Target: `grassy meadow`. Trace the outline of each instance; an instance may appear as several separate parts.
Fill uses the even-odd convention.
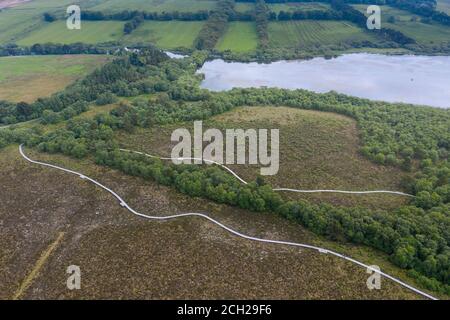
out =
[[[377,41],[377,37],[349,22],[341,21],[325,21],[303,20],[301,21],[282,21],[269,23],[269,45],[274,48],[291,47],[306,47],[333,44],[338,44],[343,42],[368,40],[371,41]]]
[[[107,56],[93,55],[61,55],[59,56],[37,56],[15,57],[0,57],[0,100],[32,102],[40,97],[48,96],[63,89],[69,84],[87,74],[103,64],[109,59]]]
[[[118,21],[82,21],[81,28],[80,30],[70,30],[66,28],[65,21],[56,21],[58,22],[48,23],[35,31],[31,32],[25,37],[17,42],[20,45],[29,46],[38,43],[56,43],[69,44],[79,42],[91,44],[113,41],[118,41],[123,35],[123,30],[124,22]]]
[[[79,0],[75,1],[67,0],[36,0],[11,8],[0,11],[0,45],[10,43],[16,43],[20,45],[29,45],[48,42],[59,43],[66,43],[82,42],[92,44],[120,40],[123,36],[124,21],[104,21],[98,22],[82,21],[82,30],[68,30],[65,26],[65,19],[52,23],[46,23],[43,19],[43,12],[51,12],[62,18],[68,5],[79,4],[82,10],[93,10],[115,12],[125,10],[142,10],[154,12],[173,11],[188,11],[209,10],[214,8],[215,0],[129,0],[125,1],[119,0]],[[157,44],[161,42],[169,48],[181,46],[191,47],[187,44],[197,34],[199,23],[195,23],[180,35],[175,35],[187,26],[179,25],[173,20],[175,32],[166,39],[161,38],[172,31],[172,26],[157,25],[155,36]],[[149,26],[144,28],[142,42],[146,40],[145,28],[155,32],[154,27]],[[139,34],[134,38],[140,38]],[[187,36],[186,40],[182,39]]]
[[[45,26],[46,24],[43,19],[43,14],[46,12],[54,13],[60,16],[64,16],[67,7],[72,4],[76,4],[80,5],[81,9],[89,9],[94,4],[105,0],[33,0],[11,8],[7,8],[0,11],[0,45],[7,43],[15,43],[29,34]]]
[[[123,35],[124,21],[83,21],[81,30],[67,30],[64,20],[48,23],[43,20],[43,12],[55,13],[61,20],[64,15],[66,7],[70,4],[79,4],[82,10],[96,10],[106,12],[116,12],[124,10],[141,10],[157,12],[171,11],[190,12],[201,10],[213,10],[216,4],[215,0],[129,0],[125,2],[121,0],[34,0],[0,11],[0,45],[15,43],[22,46],[51,42],[67,44],[77,42],[92,44],[108,42],[118,42],[126,45],[138,43],[152,43],[164,49],[191,48],[204,22],[162,21],[164,22],[146,21],[129,35]],[[270,48],[277,49],[296,48],[310,50],[320,48],[330,49],[330,47],[355,42],[367,41],[380,44],[380,39],[370,33],[366,30],[346,21],[328,21],[304,20],[302,21],[273,21],[269,23],[269,36]],[[438,52],[450,42],[450,28],[435,22],[429,23],[421,23],[421,16],[385,5],[382,8],[382,22],[384,26],[397,30],[414,39],[425,48]],[[246,22],[230,22],[226,32],[215,45],[217,50],[244,54],[254,52],[258,45],[258,41],[254,24]],[[289,3],[267,4],[272,12],[304,10],[329,10],[331,5],[320,2],[303,2],[301,3]],[[235,9],[239,12],[254,11],[254,3],[236,3]],[[438,9],[450,12],[450,0],[438,0]],[[355,3],[354,8],[366,13],[367,5]]]
[[[256,50],[258,43],[258,39],[256,31],[256,27],[255,23],[251,22],[230,22],[228,28],[228,29],[224,36],[220,39],[215,48],[221,51],[229,50],[240,53],[243,52],[251,52]]]
[[[302,2],[298,3],[274,3],[268,4],[270,10],[274,12],[278,13],[281,11],[297,11],[318,10],[325,10],[330,9],[330,5],[326,3],[314,2]]]
[[[255,7],[254,3],[245,3],[239,2],[241,3],[236,3],[235,8],[236,11],[238,12],[242,12],[253,11]]]
[[[171,49],[181,47],[188,48],[192,48],[195,40],[204,23],[203,21],[194,21],[190,22],[180,21],[146,21],[130,34],[125,36],[122,40],[126,43],[152,43],[163,49]]]
[[[402,32],[406,35],[416,40],[417,43],[422,45],[429,46],[438,45],[442,43],[450,43],[450,28],[439,24],[427,24],[419,22],[400,22],[396,23],[385,23],[385,26]]]
[[[397,30],[414,39],[419,44],[427,46],[431,46],[450,42],[450,29],[449,27],[436,22],[426,23],[421,22],[421,17],[407,11],[387,6],[381,6],[381,15],[382,23],[381,27],[391,28]],[[353,7],[366,14],[367,5],[353,5]],[[395,21],[392,21],[392,16]]]
[[[102,0],[101,3],[91,8],[93,10],[115,12],[125,10],[139,10],[153,12],[173,11],[186,12],[192,12],[202,10],[213,10],[215,5],[215,0],[125,0],[127,1],[119,0]]]

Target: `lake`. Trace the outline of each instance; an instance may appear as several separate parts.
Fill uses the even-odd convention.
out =
[[[219,91],[228,90],[234,87],[275,87],[289,89],[305,89],[321,93],[333,90],[337,92],[368,99],[392,102],[401,102],[445,108],[450,108],[450,56],[412,56],[408,55],[392,56],[373,54],[359,53],[343,55],[332,59],[316,58],[309,60],[279,61],[268,64],[227,62],[219,59],[206,62],[198,72],[205,74],[205,78],[201,86],[213,91]]]

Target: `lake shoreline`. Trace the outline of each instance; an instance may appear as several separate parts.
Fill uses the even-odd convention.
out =
[[[320,93],[334,91],[351,96],[377,101],[384,101],[390,103],[400,103],[449,109],[450,105],[450,56],[423,56],[411,54],[407,55],[388,55],[368,53],[350,53],[330,59],[320,58],[315,58],[308,60],[281,60],[269,63],[247,62],[231,62],[221,59],[209,60],[197,71],[205,76],[200,87],[214,91],[225,91],[233,88],[272,87],[287,89],[302,89]]]

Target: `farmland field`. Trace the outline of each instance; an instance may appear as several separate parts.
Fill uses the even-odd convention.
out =
[[[450,28],[444,26],[439,24],[427,24],[419,22],[400,22],[393,24],[389,23],[385,23],[385,26],[402,32],[406,35],[416,40],[420,44],[431,46],[433,45],[437,45],[441,43],[450,43]]]
[[[381,10],[381,18],[382,22],[387,22],[387,21],[391,16],[395,17],[396,21],[411,21],[412,18],[419,20],[420,20],[420,16],[419,16],[408,11],[403,10],[392,7],[391,6],[383,5],[384,6],[380,6]],[[368,5],[366,4],[362,4],[358,5],[353,5],[351,6],[363,13],[367,16],[367,9]]]
[[[254,23],[250,22],[231,22],[226,33],[219,41],[216,48],[221,51],[230,50],[236,52],[249,52],[253,51],[257,48],[258,42],[256,31],[256,27]]]
[[[12,43],[28,35],[28,34],[45,25],[42,16],[44,12],[51,12],[63,16],[68,5],[75,4],[79,4],[84,9],[88,9],[93,4],[98,2],[98,0],[70,1],[72,0],[34,0],[14,7],[5,9],[0,12],[0,45],[6,43]]]
[[[290,3],[280,4],[282,3],[276,4],[268,4],[270,10],[274,12],[278,13],[281,11],[297,11],[318,10],[323,10],[330,9],[330,5],[326,3],[312,2],[302,2],[300,3]]]
[[[129,35],[126,35],[123,39],[125,43],[152,43],[163,49],[169,49],[181,47],[188,48],[192,48],[195,39],[201,29],[204,22],[196,21],[191,22],[177,21],[146,21]]]
[[[81,30],[70,30],[66,28],[65,21],[58,21],[56,22],[50,23],[30,33],[24,38],[18,41],[18,45],[32,45],[36,43],[58,43],[69,44],[79,42],[91,44],[119,40],[123,34],[123,28],[124,22],[118,21],[103,21],[99,22],[83,21],[81,25]]]
[[[202,10],[210,10],[214,8],[215,4],[215,0],[141,0],[103,0],[102,3],[90,9],[108,12],[107,11],[114,12],[112,11],[133,10],[140,10],[152,12],[174,11],[185,12],[190,12]]]
[[[243,12],[250,11],[254,10],[255,6],[253,3],[236,3],[235,8],[236,11],[239,12]]]
[[[322,21],[304,20],[301,21],[273,22],[269,23],[269,43],[271,47],[296,47],[332,44],[351,41],[362,41],[367,40],[372,41],[376,41],[376,37],[368,32],[348,22],[336,21]]]
[[[15,42],[18,38],[25,35],[29,32],[44,24],[41,18],[35,15],[29,15],[25,13],[18,10],[9,9],[0,12],[0,44],[9,43]]]
[[[417,41],[420,44],[428,46],[436,45],[442,43],[450,43],[450,28],[436,22],[428,23],[421,23],[421,17],[404,10],[402,10],[388,6],[381,6],[382,27],[387,27],[401,32]],[[366,14],[367,5],[354,5],[355,8]],[[394,22],[388,22],[391,16],[395,18]]]
[[[32,102],[39,97],[47,96],[62,89],[75,80],[80,78],[100,66],[108,60],[107,56],[79,55],[73,56],[67,55],[65,56],[38,56],[16,57],[0,57],[0,100]]]

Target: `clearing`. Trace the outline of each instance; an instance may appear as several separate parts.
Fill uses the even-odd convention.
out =
[[[59,55],[57,56],[35,56],[13,57],[0,57],[0,100],[4,100],[17,102],[21,101],[32,102],[38,98],[48,96],[63,89],[72,82],[83,77],[108,61],[110,57],[102,55]]]
[[[204,122],[204,131],[209,127],[221,129],[230,128],[241,129],[256,128],[280,128],[280,170],[276,176],[266,176],[265,180],[275,187],[302,189],[335,189],[356,191],[369,190],[401,190],[400,182],[405,175],[400,169],[376,165],[359,154],[360,145],[355,120],[336,114],[283,107],[246,107],[233,110]],[[170,141],[171,132],[177,128],[187,128],[192,131],[193,123],[179,123],[151,129],[139,129],[133,134],[118,132],[117,137],[123,148],[163,156],[170,156],[173,145]],[[405,203],[408,199],[393,195],[382,194],[360,195],[326,194],[303,194],[283,193],[284,196],[297,199],[302,198],[317,202],[326,201],[337,205],[358,206],[366,206],[372,208],[393,208]],[[245,180],[253,182],[259,172],[259,165],[232,165],[229,167]]]

